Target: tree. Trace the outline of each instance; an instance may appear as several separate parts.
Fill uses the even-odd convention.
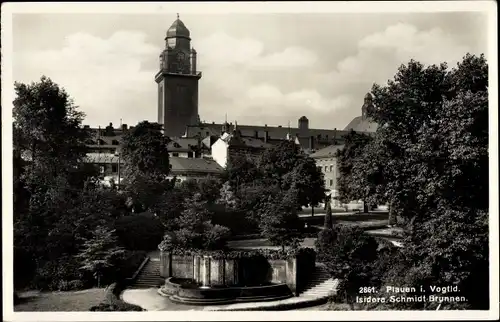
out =
[[[177,225],[178,229],[173,232],[173,243],[182,248],[207,249],[219,249],[224,248],[230,232],[228,228],[220,225],[212,225],[211,220],[212,214],[210,210],[207,206],[207,201],[203,200],[201,194],[197,193],[185,201],[185,209],[177,220]]]
[[[122,153],[123,154],[124,166],[123,172],[125,189],[132,199],[138,212],[148,210],[153,207],[165,190],[172,187],[172,183],[167,178],[170,170],[169,157],[167,149],[169,138],[162,134],[160,124],[143,121],[126,133],[123,138]]]
[[[260,178],[260,173],[258,168],[256,162],[246,155],[242,154],[238,154],[230,156],[228,163],[223,173],[222,178],[222,182],[228,182],[232,190],[237,193],[240,187],[246,184],[258,181]]]
[[[364,134],[360,134],[352,131],[345,136],[345,144],[343,149],[339,150],[336,154],[339,166],[340,177],[338,181],[340,199],[345,203],[347,203],[353,200],[363,200],[364,206],[364,213],[368,212],[368,204],[367,199],[372,193],[372,187],[367,179],[366,172],[367,167],[366,166],[365,151],[368,147],[370,142],[372,141],[371,137]]]
[[[347,301],[353,310],[353,296],[358,293],[359,287],[367,287],[371,285],[373,277],[371,268],[377,257],[377,253],[378,243],[374,238],[365,234],[362,228],[338,225],[333,229],[325,229],[329,232],[327,236],[331,239],[330,247],[322,247],[318,255],[325,263],[327,268],[333,277],[340,279],[338,290],[340,297]]]
[[[81,261],[81,269],[93,273],[97,281],[97,286],[100,287],[100,283],[101,277],[105,270],[111,267],[114,260],[125,252],[122,248],[117,246],[117,240],[114,231],[106,227],[100,226],[95,231],[92,238],[85,241],[83,249],[77,256]]]
[[[393,80],[384,86],[374,85],[372,91],[376,107],[372,116],[379,125],[374,142],[378,145],[370,148],[365,156],[367,163],[376,161],[382,180],[369,179],[375,186],[375,197],[389,200],[391,209],[403,220],[406,229],[405,246],[401,251],[400,270],[406,272],[404,279],[398,283],[408,285],[457,285],[468,298],[467,308],[485,308],[488,301],[488,184],[488,118],[488,66],[485,58],[467,54],[455,69],[447,69],[446,64],[425,67],[420,63],[412,61],[399,69]],[[389,272],[386,284],[395,285],[400,277]],[[404,304],[410,308],[417,304]]]
[[[89,136],[88,131],[81,126],[84,116],[83,112],[79,111],[67,93],[49,78],[43,76],[38,83],[25,84],[15,82],[15,88],[16,96],[13,109],[14,147],[20,155],[29,160],[27,170],[36,169],[53,178],[66,173],[80,164],[87,151],[85,143]]]
[[[326,205],[326,211],[324,225],[324,229],[333,229],[333,219],[332,215],[331,204],[328,202]]]
[[[273,195],[268,195],[266,201],[260,211],[260,225],[263,236],[267,238],[273,245],[281,246],[284,251],[286,247],[298,247],[301,240],[300,235],[300,223],[297,212],[298,204],[297,192],[292,190],[293,191],[280,191]]]
[[[16,98],[13,103],[14,193],[14,245],[16,261],[16,267],[23,267],[27,269],[17,269],[16,278],[42,269],[47,260],[53,260],[62,254],[59,242],[54,237],[64,230],[67,237],[72,226],[62,227],[61,222],[65,220],[66,210],[70,209],[73,200],[83,188],[83,184],[92,173],[82,170],[83,159],[86,153],[85,141],[90,137],[88,131],[82,127],[83,113],[79,111],[66,91],[44,75],[39,81],[29,84],[15,83]]]
[[[297,195],[298,207],[305,206],[315,206],[324,199],[325,190],[324,185],[323,174],[316,165],[314,160],[303,153],[300,149],[298,145],[291,141],[283,141],[278,144],[266,150],[261,156],[258,162],[258,167],[263,177],[264,185],[277,185],[280,189],[294,191]]]

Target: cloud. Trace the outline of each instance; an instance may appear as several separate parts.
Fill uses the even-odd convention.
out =
[[[209,33],[206,37],[193,39],[193,46],[198,50],[198,65],[203,74],[200,84],[199,112],[202,119],[208,121],[222,121],[226,112],[232,118],[241,119],[241,123],[250,122],[254,124],[283,124],[306,114],[312,126],[327,128],[343,127],[354,117],[359,115],[364,95],[374,82],[382,83],[393,77],[399,66],[413,58],[427,64],[446,61],[451,63],[460,59],[469,49],[458,41],[456,37],[438,28],[421,30],[411,24],[399,23],[352,41],[356,42],[355,50],[345,54],[343,58],[336,61],[328,61],[332,56],[314,47],[301,47],[298,38],[297,43],[289,42],[280,47],[278,41],[271,44],[252,37],[236,37],[224,32]],[[46,75],[65,88],[87,115],[85,123],[93,125],[104,125],[109,122],[118,123],[121,117],[124,123],[133,124],[145,119],[156,121],[157,88],[153,78],[157,72],[158,58],[162,48],[152,44],[145,33],[137,31],[117,31],[106,38],[86,33],[77,33],[66,36],[63,48],[25,51],[14,54],[14,68],[16,80],[26,82],[39,79],[41,75]],[[335,43],[331,50],[335,50],[340,45]]]
[[[316,90],[306,89],[299,91],[287,93],[284,93],[274,86],[269,84],[260,84],[249,89],[246,94],[243,101],[247,101],[249,106],[269,106],[267,107],[282,106],[287,107],[292,110],[297,109],[307,110],[311,113],[333,111],[337,109],[341,109],[347,107],[351,102],[350,97],[346,95],[340,96],[333,99],[328,99],[319,94]],[[285,111],[278,111],[279,113],[283,113]],[[270,111],[277,111],[271,108]]]
[[[113,34],[106,39],[83,33],[72,34],[66,38],[64,47],[59,50],[28,51],[14,57],[23,77],[18,81],[30,81],[39,79],[40,75],[45,75],[66,89],[76,103],[87,114],[86,123],[103,125],[115,121],[115,125],[121,117],[132,123],[137,123],[137,116],[147,110],[146,115],[155,117],[154,95],[155,87],[153,82],[154,70],[144,70],[141,65],[144,61],[158,55],[161,49],[146,42],[146,35],[135,31],[121,31]]]
[[[274,69],[307,67],[311,66],[316,62],[317,58],[316,54],[308,49],[297,46],[288,47],[281,51],[265,54],[265,46],[261,41],[249,38],[243,38],[239,39],[228,35],[222,32],[218,32],[196,42],[196,47],[202,58],[202,66],[210,68],[236,67],[250,70],[257,68]]]
[[[389,26],[384,30],[367,36],[358,41],[358,49],[355,54],[347,57],[338,62],[335,69],[320,78],[329,86],[335,86],[341,90],[353,83],[367,83],[367,92],[372,83],[385,83],[388,79],[392,78],[401,64],[405,64],[414,59],[425,64],[438,64],[442,62],[448,62],[450,67],[460,60],[470,48],[461,44],[451,35],[438,28],[434,28],[426,30],[419,30],[411,24],[399,23]]]

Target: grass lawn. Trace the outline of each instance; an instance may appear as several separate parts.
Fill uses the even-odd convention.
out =
[[[42,312],[46,311],[50,312],[57,311],[89,311],[90,307],[97,305],[105,299],[105,288],[94,288],[80,291],[66,292],[38,292],[34,291],[30,292],[22,292],[18,294],[21,298],[20,303],[14,306],[14,312],[23,312],[38,311]]]

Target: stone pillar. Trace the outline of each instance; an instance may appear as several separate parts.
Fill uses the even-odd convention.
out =
[[[295,257],[288,259],[286,261],[286,277],[287,283],[286,283],[289,287],[291,291],[297,295],[296,290],[297,292],[297,259],[298,258]]]
[[[236,279],[237,281],[236,275],[237,277],[237,271],[235,271],[235,260],[233,259],[227,259],[229,260],[225,260],[225,273],[224,271],[225,279],[225,285],[228,286],[232,286],[237,284]]]
[[[203,261],[202,266],[203,264],[202,275],[202,286],[207,287],[211,286],[210,285],[210,257],[206,256],[203,256]]]
[[[160,251],[160,276],[164,278],[167,278],[172,276],[172,254],[169,252]]]
[[[202,282],[202,276],[201,272],[202,272],[201,268],[202,262],[201,256],[197,255],[196,254],[193,258],[193,268],[194,272],[193,274],[193,278],[195,282],[200,283]]]
[[[218,286],[224,285],[224,260],[222,259],[218,259],[210,258],[210,284],[213,286],[217,285]]]

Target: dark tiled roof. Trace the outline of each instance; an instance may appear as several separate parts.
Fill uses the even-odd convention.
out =
[[[339,138],[346,134],[345,131],[334,129],[315,129],[311,128],[301,133],[298,128],[293,128],[274,126],[241,125],[239,123],[237,127],[243,137],[256,137],[256,133],[259,138],[264,138],[266,131],[268,134],[268,138],[281,140],[286,138],[289,133],[293,136],[299,135],[301,137],[307,137],[314,136],[315,138],[319,135],[323,138],[332,139],[336,137]],[[218,135],[222,132],[223,124],[211,123],[205,123],[201,125],[188,126],[186,132],[186,137],[194,137],[199,133],[203,134],[210,131],[210,135]],[[233,129],[234,125],[231,126]]]
[[[313,158],[317,158],[334,157],[336,154],[336,152],[344,147],[343,145],[331,145],[327,147],[326,147],[315,152],[309,155]]]
[[[168,151],[178,152],[183,151],[192,151],[192,147],[197,147],[199,143],[197,138],[173,138],[175,139],[171,139],[171,140],[167,146]]]
[[[353,130],[357,132],[374,132],[376,131],[378,126],[377,123],[373,122],[368,119],[363,119],[362,115],[358,117],[356,117],[345,127],[344,131],[348,131],[352,129]]]
[[[169,161],[171,165],[171,170],[173,174],[177,174],[189,172],[210,173],[216,174],[220,174],[224,169],[214,161],[209,159],[197,158],[170,157]]]

